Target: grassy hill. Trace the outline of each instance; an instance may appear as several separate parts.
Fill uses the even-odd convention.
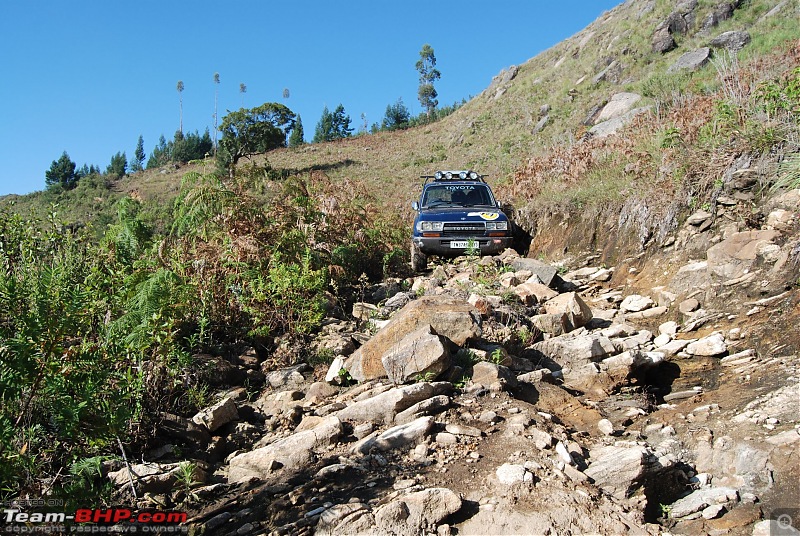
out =
[[[745,98],[749,98],[761,80],[784,77],[797,65],[796,49],[800,26],[797,1],[753,0],[742,1],[731,17],[704,31],[703,24],[723,5],[716,1],[681,2],[630,0],[607,12],[584,30],[524,63],[501,72],[488,88],[451,115],[436,123],[407,130],[360,136],[336,142],[273,151],[265,157],[280,176],[295,175],[306,176],[314,169],[335,182],[347,180],[364,185],[375,205],[410,218],[410,204],[419,185],[419,175],[438,169],[475,169],[488,174],[503,198],[524,204],[556,206],[603,204],[628,192],[632,181],[620,177],[620,172],[634,157],[623,162],[608,155],[621,151],[632,151],[658,161],[664,129],[675,128],[666,114],[677,106],[689,113],[702,97],[724,99],[726,88],[720,69],[730,68],[736,57],[716,48],[714,60],[696,72],[671,75],[666,71],[683,53],[708,44],[713,37],[729,30],[746,30],[753,40],[738,53],[738,69],[756,66],[749,73]],[[178,193],[181,177],[187,172],[213,168],[212,164],[198,164],[145,171],[111,182],[97,180],[57,196],[43,191],[26,196],[7,196],[14,199],[19,211],[33,210],[41,214],[54,202],[68,222],[98,218],[101,226],[114,217],[110,209],[116,199],[127,194],[145,202],[155,221],[166,217],[166,205]],[[622,135],[631,143],[601,148],[602,155],[586,155],[599,149],[584,141],[591,119],[614,94],[631,91],[643,97],[636,105],[653,107],[640,129]],[[657,27],[674,11],[688,10],[690,25],[686,33],[675,33],[676,48],[664,54],[654,51],[651,42]],[[637,175],[645,183],[653,181],[653,164]],[[558,159],[569,159],[573,169],[566,174]],[[795,134],[781,133],[786,140],[797,142],[795,121]],[[551,168],[549,172],[534,174],[537,165]],[[683,169],[683,178],[693,176],[693,169]]]

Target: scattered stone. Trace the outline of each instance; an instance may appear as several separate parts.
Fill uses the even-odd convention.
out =
[[[394,388],[356,402],[339,411],[336,415],[343,421],[357,422],[392,423],[397,415],[420,401],[429,399],[435,396],[446,394],[452,390],[452,385],[448,382],[421,382],[415,384]]]
[[[368,438],[357,443],[351,450],[354,453],[368,454],[374,449],[380,451],[385,451],[405,448],[420,441],[429,434],[434,425],[434,421],[432,417],[421,417],[411,422],[390,428],[383,433],[376,437]]]
[[[680,519],[702,511],[709,506],[731,504],[738,501],[738,494],[736,490],[732,488],[722,487],[707,488],[699,489],[673,503],[670,509],[670,517],[674,519]],[[717,514],[722,510],[720,509]]]
[[[236,404],[232,398],[227,397],[217,403],[202,410],[191,419],[197,424],[205,426],[208,430],[213,432],[226,424],[239,418]]]
[[[523,482],[533,482],[533,475],[527,471],[524,465],[507,463],[497,468],[496,473],[499,482],[504,485],[512,485]]]
[[[607,419],[601,419],[597,425],[600,432],[606,435],[614,435],[614,428],[612,422]]]
[[[511,265],[514,270],[518,272],[522,270],[527,270],[538,277],[541,282],[545,285],[552,288],[557,288],[563,282],[558,273],[557,268],[536,259],[528,258],[518,258],[512,261]]]
[[[727,352],[727,346],[724,337],[721,333],[715,333],[687,345],[685,349],[686,352],[691,355],[702,356],[716,356],[721,355]]]
[[[644,310],[654,306],[655,302],[651,298],[644,296],[634,294],[626,297],[620,305],[620,309],[626,312],[636,312]]]
[[[576,292],[565,292],[547,301],[543,305],[544,309],[547,314],[561,314],[566,315],[570,325],[574,328],[585,326],[592,318],[592,312],[590,308]]]
[[[645,476],[653,454],[643,446],[636,445],[623,447],[611,446],[600,447],[591,450],[591,464],[584,472],[596,485],[620,499],[624,499],[628,496],[628,492]]]

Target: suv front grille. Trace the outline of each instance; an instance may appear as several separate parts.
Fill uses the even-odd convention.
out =
[[[483,235],[485,231],[485,224],[482,222],[453,222],[449,223],[444,223],[443,230],[443,236],[458,236],[479,235]]]

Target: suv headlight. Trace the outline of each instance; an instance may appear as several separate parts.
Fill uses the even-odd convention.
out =
[[[487,222],[486,225],[486,230],[507,230],[508,228],[508,222],[504,221],[500,222]]]
[[[443,222],[422,221],[417,223],[417,227],[418,231],[423,232],[427,232],[431,231],[440,232],[443,230]]]

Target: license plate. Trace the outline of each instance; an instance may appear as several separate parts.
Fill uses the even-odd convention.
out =
[[[466,249],[468,246],[468,241],[451,241],[450,244],[450,248],[455,249]]]

